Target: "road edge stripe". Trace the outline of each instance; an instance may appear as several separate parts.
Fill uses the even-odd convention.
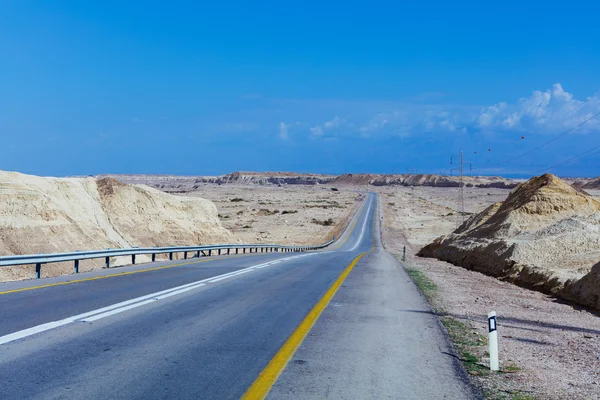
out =
[[[284,369],[287,364],[307,335],[340,287],[357,263],[368,252],[364,252],[356,257],[346,268],[343,272],[297,327],[275,355],[240,399],[247,400],[264,399]]]

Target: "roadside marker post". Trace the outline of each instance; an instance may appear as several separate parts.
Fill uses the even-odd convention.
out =
[[[499,371],[498,345],[497,332],[497,322],[496,313],[497,312],[493,311],[488,314],[488,334],[490,361],[490,370],[495,371]]]
[[[406,262],[406,246],[404,246],[403,249],[403,262]]]

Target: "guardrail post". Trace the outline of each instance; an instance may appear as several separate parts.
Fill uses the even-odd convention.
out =
[[[221,250],[219,247],[218,251],[218,255],[221,255]]]
[[[132,265],[135,265],[136,257],[136,256],[134,253],[132,256]]]
[[[74,274],[80,273],[79,272],[79,260],[74,260]]]
[[[156,258],[156,254],[154,253],[153,252],[151,256],[152,258],[152,262],[155,262]]]
[[[236,253],[234,254],[238,254],[239,250],[239,248],[234,249],[236,250]]]
[[[184,260],[187,260],[187,251],[184,251]]]
[[[230,248],[227,248],[227,255],[230,255]]]
[[[170,252],[169,255],[169,260],[173,260],[173,252]]]
[[[245,254],[246,252],[246,248],[242,248],[242,253]]]
[[[210,248],[208,251],[208,256],[212,256],[211,255],[212,250]]]
[[[108,257],[105,257],[105,268],[110,268],[110,257],[106,256]]]
[[[41,263],[36,263],[36,279],[40,279],[41,275]]]

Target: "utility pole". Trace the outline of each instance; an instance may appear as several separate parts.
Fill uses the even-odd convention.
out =
[[[459,161],[459,185],[457,207],[457,228],[462,223],[464,223],[464,215],[465,211],[464,204],[464,193],[463,186],[464,188],[463,175],[463,153],[461,150],[459,156],[451,156],[451,164],[453,164],[453,159],[458,157]]]

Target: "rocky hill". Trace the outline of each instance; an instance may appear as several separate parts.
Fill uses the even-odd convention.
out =
[[[327,185],[336,186],[340,185],[365,186],[386,186],[391,185],[414,186],[447,187],[458,187],[459,183],[458,177],[445,176],[432,174],[403,174],[393,175],[371,174],[345,174],[341,175],[305,174],[277,172],[235,172],[220,176],[185,176],[163,175],[101,175],[97,178],[111,177],[125,183],[132,184],[145,184],[164,191],[182,193],[196,190],[204,184],[246,184],[269,185]],[[472,177],[464,176],[464,183],[467,187],[490,188],[513,188],[518,185],[518,181],[497,177]]]
[[[116,179],[124,183],[133,184],[143,184],[169,192],[189,192],[197,189],[203,184],[246,184],[269,185],[309,185],[328,184],[337,177],[333,175],[309,174],[285,173],[275,172],[271,173],[237,172],[228,174],[219,176],[187,176],[165,175],[99,175],[98,178],[109,177]]]
[[[492,205],[482,212],[473,216],[450,235],[442,236],[420,250],[418,256],[433,257],[559,296],[590,305],[595,302],[589,298],[589,291],[581,288],[593,285],[594,279],[586,277],[587,284],[575,284],[592,271],[592,267],[600,261],[600,202],[550,174],[533,178],[514,189],[504,202]],[[594,290],[599,291],[600,287],[596,286]],[[587,293],[583,298],[581,293]]]
[[[186,197],[174,196],[146,186],[127,185],[110,178],[97,179],[91,178],[45,178],[17,173],[0,171],[0,255],[44,253],[111,248],[200,244],[233,242],[237,240],[232,233],[222,227],[219,221],[216,207],[212,202],[196,197]],[[22,276],[18,268],[1,268],[0,280],[17,279]],[[43,269],[45,274],[51,273],[54,266],[50,265]]]
[[[598,178],[588,180],[582,185],[581,186],[582,189],[600,189],[600,177],[596,177]]]

